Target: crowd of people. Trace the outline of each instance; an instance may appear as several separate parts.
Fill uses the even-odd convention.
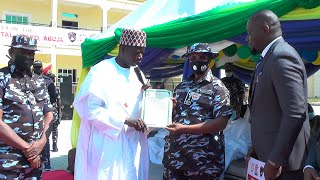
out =
[[[250,85],[249,104],[252,144],[246,157],[246,162],[252,157],[265,163],[264,176],[266,180],[276,179],[283,180],[309,180],[318,179],[320,157],[319,134],[319,116],[314,115],[312,107],[307,104],[307,76],[303,62],[296,50],[283,39],[279,18],[270,10],[262,10],[251,16],[247,22],[248,43],[254,54],[261,54],[260,59],[256,66]],[[149,129],[141,117],[142,92],[149,87],[143,74],[137,67],[141,61],[145,52],[147,35],[143,30],[123,29],[120,39],[119,53],[117,57],[103,60],[92,67],[82,84],[74,102],[74,107],[81,118],[81,122],[76,153],[74,175],[75,179],[147,180],[149,175],[149,161],[147,136]],[[235,121],[242,116],[245,88],[244,84],[232,74],[232,64],[225,64],[226,77],[221,80],[213,75],[210,69],[210,61],[217,56],[218,52],[213,52],[207,43],[196,43],[191,45],[183,56],[190,64],[193,73],[175,88],[172,100],[173,106],[172,123],[165,128],[170,132],[165,139],[163,166],[164,164],[163,180],[222,179],[225,171],[225,147],[223,131],[229,121]],[[41,179],[43,169],[50,170],[50,145],[48,139],[52,131],[53,151],[57,151],[57,128],[61,114],[59,94],[54,84],[55,76],[44,72],[41,61],[34,61],[34,56],[37,49],[37,41],[29,37],[17,35],[13,37],[9,51],[10,59],[7,67],[0,69],[0,117],[0,179]]]

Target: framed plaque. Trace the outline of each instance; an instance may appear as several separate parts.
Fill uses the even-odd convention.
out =
[[[172,123],[172,109],[173,107],[171,97],[172,99],[172,92],[168,90],[162,89],[148,89],[143,92],[141,119],[142,118],[148,127],[161,128],[163,128]]]

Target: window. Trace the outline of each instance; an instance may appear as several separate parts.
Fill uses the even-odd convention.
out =
[[[3,19],[5,19],[7,24],[21,24],[26,25],[30,23],[31,21],[32,23],[31,19],[31,15],[30,14],[26,14],[15,12],[3,12],[2,20]]]
[[[70,75],[72,79],[72,93],[74,94],[76,91],[77,86],[78,82],[78,79],[76,75],[76,69],[58,69],[58,80],[59,84],[61,82],[62,84],[62,77],[64,76],[68,76]]]
[[[76,69],[58,69],[58,78],[61,78],[61,76],[67,76],[71,75],[72,77],[72,81],[73,83],[77,83],[78,78],[76,76]]]
[[[18,16],[10,15],[6,15],[6,23],[9,24],[23,24],[27,25],[28,23],[28,17]]]
[[[62,26],[63,28],[72,29],[77,29],[78,27],[78,22],[70,21],[68,21],[62,20]]]

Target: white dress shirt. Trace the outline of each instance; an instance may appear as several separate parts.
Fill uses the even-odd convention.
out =
[[[282,38],[282,36],[280,36],[278,37],[268,44],[268,46],[266,46],[266,47],[262,52],[261,56],[264,57],[265,57],[265,56],[272,45],[278,40]]]

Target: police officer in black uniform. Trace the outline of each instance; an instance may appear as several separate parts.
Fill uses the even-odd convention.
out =
[[[50,124],[53,118],[53,106],[51,105],[45,82],[43,78],[31,72],[31,67],[33,63],[35,52],[37,49],[37,40],[28,37],[16,35],[18,36],[13,36],[9,51],[10,59],[7,67],[0,69],[0,130],[0,179],[41,179],[42,177],[40,154],[47,141],[48,134],[50,133]]]
[[[54,116],[53,125],[52,133],[53,149],[52,151],[54,152],[58,152],[57,144],[58,136],[58,125],[60,124],[62,115],[61,103],[60,88],[58,85],[56,87],[55,85],[56,102],[53,103],[53,105],[55,109],[54,113],[53,111]],[[55,78],[56,76],[49,71],[46,74],[47,77],[51,78],[51,79],[55,84]]]
[[[230,118],[233,120],[235,120],[239,118],[242,110],[244,101],[245,93],[245,85],[241,80],[234,76],[233,72],[234,66],[232,63],[226,63],[225,66],[226,77],[222,78],[221,80],[229,91],[230,93],[230,104],[231,106],[234,110],[233,116]]]

